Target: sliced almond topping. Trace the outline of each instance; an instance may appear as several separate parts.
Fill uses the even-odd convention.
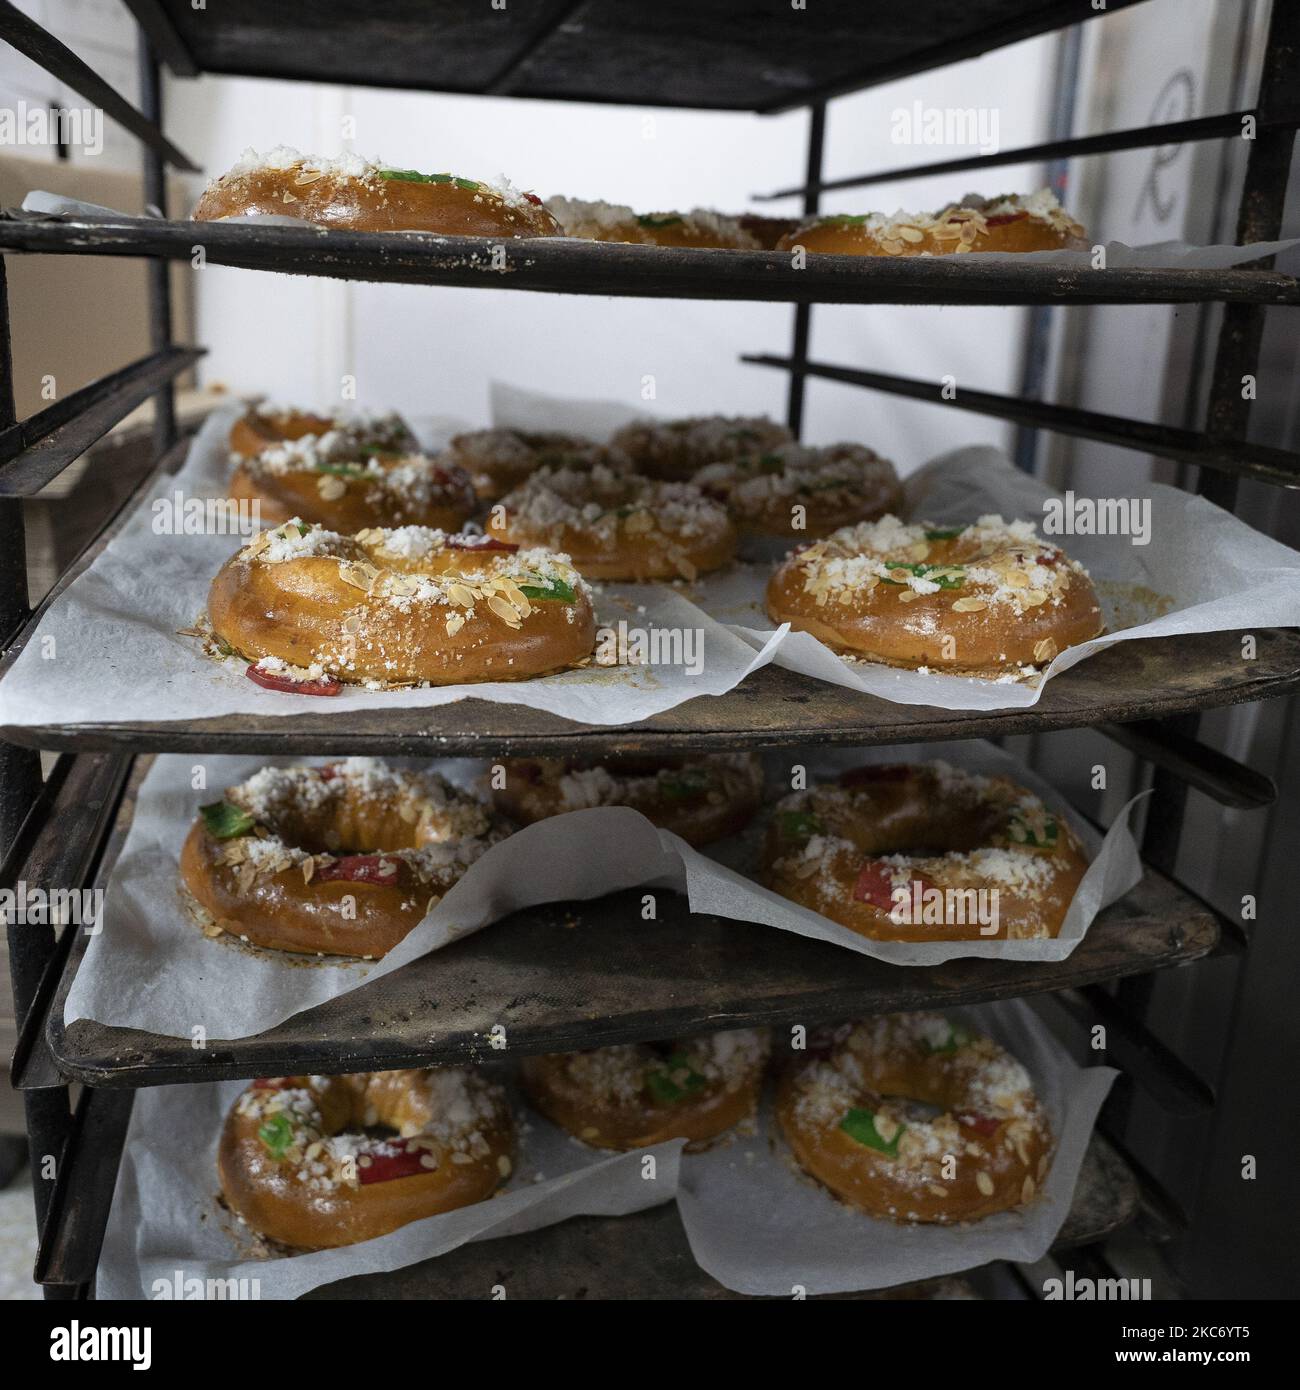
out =
[[[344,562],[339,565],[339,577],[347,584],[369,594],[379,573],[375,567],[364,562]]]
[[[333,474],[322,474],[317,482],[317,492],[324,501],[334,501],[343,497],[347,490],[345,480]]]
[[[1022,1187],[1021,1198],[1023,1202],[1029,1202],[1035,1194],[1036,1188],[1034,1178],[1030,1175],[1026,1175],[1023,1182]]]
[[[986,600],[972,597],[967,597],[955,600],[951,606],[954,612],[976,612],[985,610],[989,606]]]
[[[461,613],[450,613],[446,619],[446,631],[448,636],[453,636],[464,626],[466,619]]]
[[[897,1135],[899,1128],[898,1123],[888,1116],[878,1112],[873,1118],[873,1126],[876,1132],[885,1143],[889,1143]]]
[[[926,1186],[928,1192],[939,1198],[946,1198],[948,1194],[948,1190],[944,1187],[935,1183],[927,1183]]]
[[[460,583],[452,583],[448,589],[448,596],[455,605],[467,608],[472,608],[476,600],[476,595],[473,590]]]
[[[302,186],[315,182],[324,176],[324,170],[302,169],[296,176],[294,181],[296,185]]]
[[[898,600],[901,603],[909,603],[918,599],[923,596],[918,591],[909,588],[905,588],[899,591]]]
[[[1047,601],[1048,596],[1045,591],[1038,589],[1027,589],[1021,597],[1021,601],[1024,607],[1035,607],[1040,605]]]
[[[918,244],[924,241],[924,233],[916,227],[908,225],[899,225],[896,229],[899,236],[905,241],[912,244]]]
[[[1055,639],[1049,637],[1041,640],[1033,647],[1033,655],[1036,662],[1048,662],[1058,653],[1058,647]]]
[[[301,869],[303,877],[304,883],[308,884],[311,882],[315,872],[316,862],[314,857],[310,856],[302,861]]]
[[[992,1196],[995,1190],[995,1185],[990,1175],[984,1171],[979,1171],[976,1176],[976,1184],[979,1191],[985,1196]]]
[[[507,600],[497,594],[493,594],[487,600],[489,608],[511,627],[519,628],[521,624],[518,612]]]
[[[883,238],[880,243],[883,249],[890,255],[900,255],[904,253],[906,249],[906,245],[903,241],[892,238]]]

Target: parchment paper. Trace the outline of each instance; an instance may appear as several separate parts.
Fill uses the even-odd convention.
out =
[[[999,1213],[966,1226],[902,1225],[874,1219],[843,1204],[795,1166],[768,1104],[763,1107],[757,1134],[683,1159],[677,1202],[696,1262],[727,1287],[742,1294],[790,1296],[800,1288],[810,1295],[871,1290],[969,1269],[998,1258],[1030,1263],[1044,1256],[1067,1215],[1093,1125],[1117,1072],[1109,1067],[1080,1068],[1021,1000],[943,1012],[998,1040],[1028,1068],[1058,1141],[1052,1167],[1038,1198],[1022,1210]],[[785,1050],[778,1032],[777,1056]]]
[[[38,630],[0,684],[0,729],[55,723],[99,727],[123,723],[179,721],[235,714],[286,716],[308,712],[345,718],[357,709],[432,708],[470,697],[543,710],[568,719],[599,724],[633,724],[693,697],[727,692],[771,656],[707,616],[673,587],[657,585],[604,585],[596,594],[598,623],[698,633],[700,662],[588,668],[527,680],[375,691],[352,685],[330,698],[267,691],[246,678],[244,660],[216,661],[204,655],[198,638],[179,635],[205,613],[209,587],[220,566],[244,541],[234,534],[173,535],[155,533],[155,503],[166,509],[177,492],[185,499],[225,496],[229,470],[226,437],[240,405],[217,409],[204,424],[178,474],[160,480],[95,562],[52,604]],[[681,643],[675,653],[690,656]]]
[[[397,1269],[438,1255],[472,1241],[524,1233],[579,1215],[624,1215],[671,1200],[676,1191],[682,1140],[674,1140],[643,1150],[609,1156],[587,1149],[519,1103],[512,1108],[521,1124],[519,1161],[510,1180],[489,1200],[410,1224],[385,1236],[348,1247],[273,1259],[248,1258],[234,1221],[217,1203],[216,1145],[226,1114],[247,1083],[239,1081],[144,1089],[137,1093],[98,1269],[97,1299],[144,1299],[182,1296],[169,1291],[189,1280],[247,1280],[243,1296],[286,1299],[349,1276]],[[645,1155],[654,1156],[653,1177],[643,1176]],[[488,1288],[465,1291],[467,1297],[491,1297]]]
[[[173,1036],[190,1036],[197,1026],[216,1039],[258,1034],[291,1016],[373,980],[523,907],[544,902],[588,899],[635,885],[685,892],[692,910],[789,930],[900,965],[928,965],[963,956],[1055,961],[1070,955],[1097,911],[1131,888],[1142,876],[1138,853],[1127,825],[1132,802],[1120,812],[1104,840],[1078,816],[1069,817],[1092,859],[1057,939],[1036,941],[874,942],[764,889],[745,875],[754,871],[766,817],[760,813],[745,834],[698,851],[629,808],[604,807],[577,811],[526,827],[487,852],[400,945],[378,962],[322,961],[247,949],[226,936],[206,939],[188,907],[178,874],[179,851],[198,807],[267,763],[266,759],[218,757],[205,760],[207,790],[190,788],[194,760],[176,754],[159,756],[140,787],[133,824],[107,887],[101,929],[92,936],[65,1003],[65,1023],[84,1017]],[[788,782],[791,758],[802,761],[815,778],[863,762],[940,757],[975,771],[1005,772],[1036,791],[1058,815],[1066,810],[1059,795],[1006,754],[985,743],[872,750],[864,754],[839,751],[790,752],[784,764],[770,756],[771,805]],[[452,780],[466,784],[482,765],[470,760],[448,760],[433,765]]]
[[[1122,641],[1173,635],[1300,625],[1300,553],[1258,532],[1201,497],[1157,483],[1144,483],[1133,496],[1150,499],[1150,543],[1138,546],[1126,535],[1045,534],[1045,503],[1062,495],[1014,467],[996,447],[977,446],[950,451],[928,463],[904,479],[904,517],[944,524],[967,523],[989,513],[1036,522],[1045,538],[1057,542],[1091,572],[1108,630],[1105,636],[1065,649],[1034,681],[990,680],[898,669],[863,661],[846,661],[810,634],[774,626],[765,610],[765,588],[782,548],[756,544],[741,555],[746,561],[699,581],[690,591],[699,606],[751,642],[764,658],[808,676],[900,703],[979,711],[1036,705],[1047,681],[1096,652]],[[491,396],[495,422],[520,428],[609,429],[609,407],[598,402],[557,399],[498,383]]]

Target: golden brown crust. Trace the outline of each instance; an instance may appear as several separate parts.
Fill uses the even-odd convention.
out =
[[[766,220],[731,216],[704,209],[637,214],[630,206],[558,197],[547,199],[547,206],[561,224],[565,236],[596,241],[648,245],[686,249],[762,249],[761,228],[750,228],[749,221],[761,223]]]
[[[1032,793],[1003,777],[975,775],[936,761],[932,764],[867,766],[844,775],[843,779],[789,795],[779,803],[769,824],[763,855],[764,880],[773,891],[869,939],[901,942],[1056,938],[1089,861],[1068,822],[1052,815]]]
[[[320,438],[332,434],[345,441],[355,453],[370,447],[382,451],[412,452],[418,447],[416,439],[404,420],[395,413],[360,415],[339,412],[333,416],[262,402],[251,406],[232,424],[229,439],[231,453],[241,459],[250,458],[286,443],[311,437]]]
[[[975,1220],[1032,1202],[1051,1166],[1051,1128],[1022,1066],[994,1041],[971,1034],[933,1013],[883,1016],[844,1027],[826,1052],[784,1072],[775,1102],[777,1119],[799,1165],[842,1200],[876,1218],[903,1223],[945,1223]],[[924,1118],[909,1102],[941,1109],[938,1117]]]
[[[875,519],[899,506],[902,493],[894,465],[864,446],[846,443],[817,448],[790,443],[728,461],[710,464],[698,472],[692,481],[709,496],[724,503],[742,535],[819,539],[847,525]]]
[[[352,682],[453,684],[472,681],[522,679],[564,669],[590,656],[596,635],[590,591],[565,557],[538,548],[522,551],[456,547],[472,540],[422,528],[372,529],[350,537],[291,524],[261,534],[220,569],[209,593],[209,616],[214,633],[238,654],[256,662],[270,661]]]
[[[505,785],[493,791],[494,803],[508,817],[524,825],[586,807],[616,805],[638,810],[656,826],[671,831],[696,847],[740,832],[761,804],[763,788],[761,765],[754,755],[703,755],[673,759],[607,759],[596,765],[572,759],[513,759],[505,761]]]
[[[861,256],[895,256],[942,255],[981,252],[1019,253],[1089,248],[1083,227],[1063,212],[1054,198],[1045,191],[1027,198],[1011,195],[989,201],[972,195],[933,214],[902,214],[830,215],[808,221],[782,237],[775,249],[788,252],[800,247],[809,252]]]
[[[328,1077],[289,1077],[254,1082],[239,1098],[225,1121],[218,1149],[218,1174],[226,1202],[255,1232],[298,1250],[328,1249],[377,1238],[411,1222],[488,1199],[512,1169],[515,1139],[513,1121],[500,1088],[478,1076],[472,1067]],[[366,1131],[380,1125],[397,1132],[385,1140],[372,1137]]]
[[[580,437],[559,432],[532,432],[498,428],[462,434],[453,438],[441,461],[457,466],[468,473],[478,497],[485,501],[495,501],[526,481],[541,467],[581,469],[602,465],[621,472],[628,467],[628,460],[610,448]]]
[[[180,868],[184,883],[216,928],[260,948],[311,954],[380,958],[399,943],[455,884],[472,862],[506,834],[488,807],[432,774],[405,773],[373,759],[351,759],[321,767],[267,768],[225,794],[225,805],[247,813],[236,834],[215,834],[203,814],[195,820],[182,849]]]
[[[272,527],[298,517],[348,535],[369,528],[392,528],[414,525],[456,532],[474,512],[478,501],[466,471],[420,455],[373,455],[362,460],[303,461],[314,466],[297,467],[291,462],[274,462],[275,450],[238,462],[229,486],[229,496],[236,501],[257,501],[261,522]]]
[[[533,195],[513,195],[481,182],[444,175],[413,175],[413,171],[394,170],[349,157],[333,162],[274,151],[275,164],[245,161],[207,186],[193,215],[196,221],[252,215],[290,216],[331,228],[364,231],[425,231],[444,235],[510,238],[559,235],[558,223]]]
[[[712,416],[686,418],[669,421],[639,420],[622,427],[611,436],[610,445],[629,458],[636,469],[650,477],[671,481],[688,481],[705,465],[771,450],[793,439],[788,428],[764,417],[734,417]]]
[[[593,1147],[626,1151],[680,1138],[688,1140],[687,1151],[699,1150],[755,1112],[768,1050],[768,1038],[760,1030],[742,1030],[658,1044],[631,1044],[585,1052],[524,1057],[520,1077],[529,1102],[554,1123]]]
[[[982,675],[1017,674],[1048,663],[1065,648],[1095,638],[1105,629],[1100,606],[1087,572],[1057,547],[1035,537],[1032,524],[987,517],[966,527],[936,528],[928,524],[906,525],[887,515],[877,522],[846,528],[788,557],[771,577],[766,594],[769,616],[812,634],[835,651],[897,666]]]
[[[495,506],[488,526],[493,535],[515,544],[561,549],[584,576],[594,580],[650,581],[694,578],[728,564],[735,554],[736,532],[724,509],[690,484],[661,482],[599,466],[584,471],[570,468],[541,470]]]

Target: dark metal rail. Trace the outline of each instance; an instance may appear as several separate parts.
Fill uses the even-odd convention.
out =
[[[117,372],[93,382],[25,420],[0,431],[0,497],[29,497],[35,495],[132,411],[201,357],[207,349],[169,346],[140,359]]]
[[[769,201],[947,173],[964,172],[1023,163],[1037,163],[1135,149],[1223,138],[1241,138],[1245,122],[1254,119],[1258,128],[1277,126],[1293,128],[1300,124],[1300,112],[1293,111],[1275,116],[1249,109],[1134,129],[1050,141],[993,153],[918,164],[829,180],[809,178],[805,183],[754,196],[755,201]]]
[[[1225,806],[1241,809],[1261,809],[1276,801],[1277,787],[1271,778],[1172,728],[1169,721],[1142,720],[1126,724],[1106,723],[1098,726],[1100,732],[1144,759],[1163,768]]]
[[[1236,439],[1224,439],[1190,430],[960,387],[949,397],[941,383],[766,354],[746,354],[741,360],[749,363],[894,394],[1147,453],[1285,487],[1300,487],[1300,454]]]
[[[155,150],[173,167],[190,172],[200,172],[199,167],[165,137],[157,125],[131,105],[72,51],[7,0],[0,0],[0,38],[104,112],[146,145]]]
[[[1067,267],[1037,264],[1007,264],[982,256],[914,257],[808,256],[805,268],[795,269],[788,254],[760,251],[694,250],[545,237],[505,242],[505,265],[493,260],[491,239],[410,232],[357,232],[320,228],[123,218],[69,219],[10,212],[0,217],[0,250],[57,255],[105,255],[190,261],[201,247],[207,263],[328,278],[623,297],[851,304],[1129,304],[1231,302],[1300,306],[1300,279],[1274,271]]]

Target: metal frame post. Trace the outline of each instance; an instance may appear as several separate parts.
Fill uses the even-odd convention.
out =
[[[797,439],[802,433],[806,377],[803,369],[808,359],[812,304],[800,302],[795,308],[787,405],[787,425]],[[819,211],[820,194],[816,186],[821,177],[826,119],[826,102],[820,101],[809,105],[809,130],[806,165],[806,189],[803,200],[803,214],[810,217]]]

